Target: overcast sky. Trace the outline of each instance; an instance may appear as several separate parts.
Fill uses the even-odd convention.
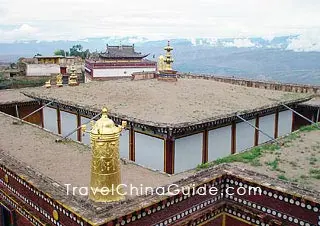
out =
[[[115,36],[142,36],[150,39],[206,37],[210,38],[229,37],[237,38],[258,36],[271,39],[275,36],[295,34],[302,34],[306,42],[310,39],[319,39],[320,35],[320,0],[185,0],[163,0],[159,1],[145,0],[119,0],[115,1],[97,0],[0,0],[0,42],[9,42],[15,40],[59,40],[63,39],[72,40],[90,37]]]

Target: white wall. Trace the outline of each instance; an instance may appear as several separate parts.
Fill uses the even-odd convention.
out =
[[[93,77],[108,77],[125,76],[130,76],[135,72],[150,71],[154,71],[157,69],[153,68],[111,68],[109,69],[93,69]]]
[[[89,145],[90,145],[90,135],[89,133],[85,133],[83,137],[82,135],[82,143]],[[88,122],[90,119],[85,117],[81,117],[81,125],[82,125]],[[86,125],[86,131],[90,131],[91,129],[91,124],[89,123],[87,124]]]
[[[135,162],[144,166],[162,171],[164,171],[164,140],[153,137],[139,133],[135,132]]]
[[[119,146],[120,150],[120,157],[123,158],[129,159],[129,130],[123,130],[121,133],[120,138],[120,142]]]
[[[26,75],[27,76],[49,76],[52,74],[56,74],[60,73],[60,66],[56,64],[27,64]]]
[[[54,133],[58,134],[57,114],[57,113],[56,109],[47,107],[44,107],[43,110],[43,114],[44,128]]]
[[[77,117],[75,114],[67,113],[69,112],[60,111],[61,123],[61,132],[64,137],[66,135],[75,129],[77,128]],[[77,140],[77,131],[68,137],[70,139]]]
[[[221,158],[227,156],[231,154],[231,126],[225,126],[227,127],[223,127],[209,131],[208,134],[208,161],[213,161],[219,158]]]
[[[197,134],[181,138],[175,140],[175,148],[174,165],[174,173],[178,173],[186,170],[195,168],[197,165],[202,163],[202,145],[203,133],[198,133],[200,134]]]
[[[268,134],[269,136],[274,137],[275,119],[275,114],[271,114],[273,115],[263,116],[265,117],[260,117],[259,125],[259,129]],[[270,138],[269,138],[260,132],[259,133],[259,144],[266,142],[270,140]]]
[[[278,136],[281,136],[285,135],[289,133],[291,133],[292,129],[292,112],[290,110],[286,110],[288,111],[279,112],[278,129]]]
[[[241,152],[245,150],[254,146],[254,139],[255,129],[245,122],[241,122],[236,124],[236,152]],[[249,120],[247,121],[254,125],[255,125],[255,119],[251,119],[253,120]]]

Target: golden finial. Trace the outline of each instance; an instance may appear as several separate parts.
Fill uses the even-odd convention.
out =
[[[158,71],[162,71],[165,70],[164,56],[162,55],[160,55],[158,59],[158,62],[157,67]]]
[[[168,41],[168,45],[163,49],[167,52],[166,53],[164,61],[165,65],[165,70],[171,71],[172,70],[172,66],[170,65],[174,62],[173,61],[172,57],[171,52],[173,49],[170,45],[170,41]]]
[[[62,79],[62,75],[59,73],[56,77],[56,84],[58,87],[62,87],[63,86]]]
[[[49,78],[49,80],[45,82],[45,87],[47,88],[51,88],[51,80]]]
[[[68,84],[70,86],[77,86],[78,84],[76,72],[75,66],[73,64],[70,68],[70,74]]]
[[[90,190],[89,197],[92,200],[96,202],[110,202],[122,200],[124,198],[120,189],[121,179],[121,170],[119,148],[119,137],[122,130],[126,125],[126,121],[123,121],[121,126],[116,126],[112,120],[108,116],[108,109],[103,107],[101,117],[97,122],[93,123],[90,133],[92,153],[91,172]],[[81,130],[85,131],[85,126],[83,126]]]

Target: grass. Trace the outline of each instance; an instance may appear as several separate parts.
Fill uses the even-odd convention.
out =
[[[260,146],[254,147],[247,151],[239,153],[222,158],[220,158],[212,162],[205,163],[197,165],[197,170],[205,169],[218,164],[227,163],[237,162],[248,163],[254,166],[260,166],[262,165],[259,160],[262,155],[267,152],[273,152],[281,149],[277,143],[271,143],[265,144]],[[291,142],[294,140],[301,138],[301,132],[307,132],[319,129],[316,125],[310,125],[302,127],[297,131],[288,135],[281,139],[282,145],[285,147],[289,147]],[[266,163],[274,170],[280,171],[278,167],[279,163],[279,158],[277,157],[274,161]],[[293,167],[297,165],[294,163],[290,163]],[[316,163],[316,160],[312,159],[312,163]],[[319,180],[320,178],[320,172],[319,174]],[[320,123],[317,124],[319,127]],[[320,141],[319,144],[320,147]]]
[[[320,169],[310,169],[309,173],[311,177],[316,179],[320,180]]]
[[[279,169],[278,166],[279,168],[279,163],[280,159],[278,158],[274,158],[276,159],[270,162],[265,163],[272,168],[270,169],[274,171],[275,171]]]
[[[290,180],[286,177],[284,176],[286,175],[280,174],[282,175],[278,175],[278,179],[286,181]]]

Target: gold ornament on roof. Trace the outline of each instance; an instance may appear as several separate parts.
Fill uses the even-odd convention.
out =
[[[163,49],[167,52],[166,53],[164,61],[165,65],[165,70],[169,70],[168,71],[172,70],[172,64],[174,61],[172,57],[171,51],[174,49],[170,46],[170,41],[168,41],[168,45]]]
[[[158,59],[157,67],[158,71],[162,71],[165,70],[165,64],[164,59],[165,59],[163,55],[160,55]]]
[[[58,87],[62,87],[63,85],[62,79],[62,75],[59,73],[56,77],[56,84]]]
[[[74,65],[72,65],[70,69],[70,74],[68,84],[70,86],[77,86],[78,84],[76,72],[76,69]]]
[[[45,82],[45,87],[47,88],[51,88],[51,80],[49,80]]]
[[[126,121],[123,121],[121,126],[116,126],[112,120],[107,116],[108,110],[103,107],[101,118],[96,122],[91,125],[90,135],[92,152],[91,172],[91,176],[89,198],[90,199],[96,202],[108,202],[119,201],[124,198],[121,187],[121,169],[119,149],[119,137],[121,132],[126,126]],[[82,131],[86,131],[86,126],[82,126]]]

